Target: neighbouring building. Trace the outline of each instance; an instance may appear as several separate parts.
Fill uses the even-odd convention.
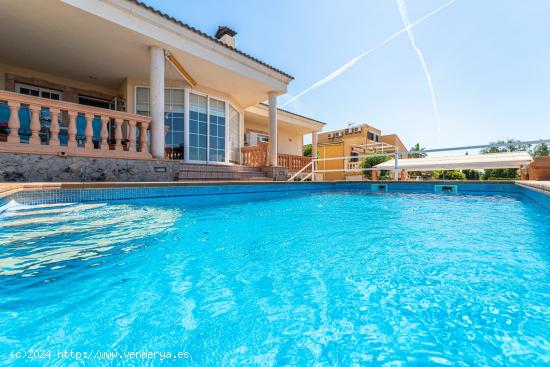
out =
[[[407,151],[407,149],[399,137],[395,134],[382,135],[380,130],[368,124],[364,123],[363,124],[351,125],[347,128],[343,129],[320,133],[317,137],[317,154],[318,158],[333,158],[346,157],[348,158],[319,161],[317,165],[317,170],[324,171],[332,171],[316,174],[317,179],[332,180],[361,180],[362,174],[358,169],[361,161],[360,157],[370,153],[375,153],[379,152],[388,153],[392,153],[398,151]]]
[[[297,170],[311,162],[302,153],[304,135],[319,133],[325,123],[276,108],[278,96],[285,94],[293,77],[236,48],[236,31],[221,26],[213,37],[136,0],[95,0],[31,1],[5,0],[0,3],[0,13],[5,15],[0,23],[0,38],[2,45],[0,60],[0,181],[24,180],[45,181],[130,180],[171,180],[177,175],[183,179],[232,178],[265,176]],[[242,170],[243,165],[259,168]]]

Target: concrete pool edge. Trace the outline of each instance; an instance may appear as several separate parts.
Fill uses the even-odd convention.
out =
[[[460,193],[523,193],[535,200],[539,197],[550,198],[550,183],[522,181],[458,181],[441,180],[437,181],[359,181],[303,182],[267,182],[245,181],[199,181],[177,182],[84,182],[24,183],[12,183],[0,184],[0,212],[8,208],[8,204],[13,205],[13,201],[25,204],[31,204],[61,202],[82,202],[187,196],[217,195],[319,190],[348,189],[373,191],[371,185],[384,186],[384,191],[393,192],[422,192],[427,193],[434,192],[435,186],[457,186]]]
[[[536,191],[543,194],[550,195],[550,181],[517,181],[516,184],[517,185],[521,187],[535,191]]]

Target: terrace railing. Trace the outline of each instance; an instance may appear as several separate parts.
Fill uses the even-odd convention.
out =
[[[358,161],[348,161],[346,162],[347,166],[347,169],[352,171],[361,169],[360,168],[360,162]]]
[[[151,122],[150,117],[55,100],[29,96],[0,90],[0,151],[5,152],[34,153],[102,157],[144,159],[150,159],[148,130]]]
[[[263,142],[259,142],[254,146],[247,146],[242,148],[241,150],[243,158],[243,164],[247,166],[256,167],[261,167],[269,165],[268,158],[269,143]],[[278,154],[278,166],[288,168],[289,171],[298,171],[311,162],[311,157],[286,154]]]
[[[254,146],[246,146],[241,149],[243,164],[244,165],[252,167],[263,167],[268,165],[268,143],[263,142],[259,142]]]
[[[311,162],[312,158],[310,157],[294,155],[286,154],[278,154],[278,166],[285,167],[289,169],[289,171],[296,171],[300,170]]]

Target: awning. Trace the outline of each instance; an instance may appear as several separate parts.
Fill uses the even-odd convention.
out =
[[[422,158],[404,158],[398,160],[398,168],[406,170],[431,171],[436,170],[488,169],[511,168],[517,168],[528,165],[534,160],[528,152],[522,151],[520,152],[511,152],[471,155],[430,157]],[[394,160],[392,159],[376,166],[376,168],[394,170]]]

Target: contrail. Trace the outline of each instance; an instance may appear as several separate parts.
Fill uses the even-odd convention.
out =
[[[343,73],[355,64],[360,60],[382,47],[404,33],[443,10],[457,1],[458,0],[451,0],[438,8],[428,13],[414,22],[409,24],[399,31],[393,34],[377,45],[361,54],[340,67],[325,77],[304,90],[281,105],[280,107],[283,107],[295,101],[311,91],[325,84]]]
[[[402,22],[405,27],[408,36],[412,47],[416,53],[425,75],[430,92],[432,105],[438,126],[438,131],[442,130],[441,129],[441,122],[438,109],[436,97],[432,82],[432,79],[425,60],[423,53],[417,45],[411,28],[406,5],[404,0],[396,0]]]

